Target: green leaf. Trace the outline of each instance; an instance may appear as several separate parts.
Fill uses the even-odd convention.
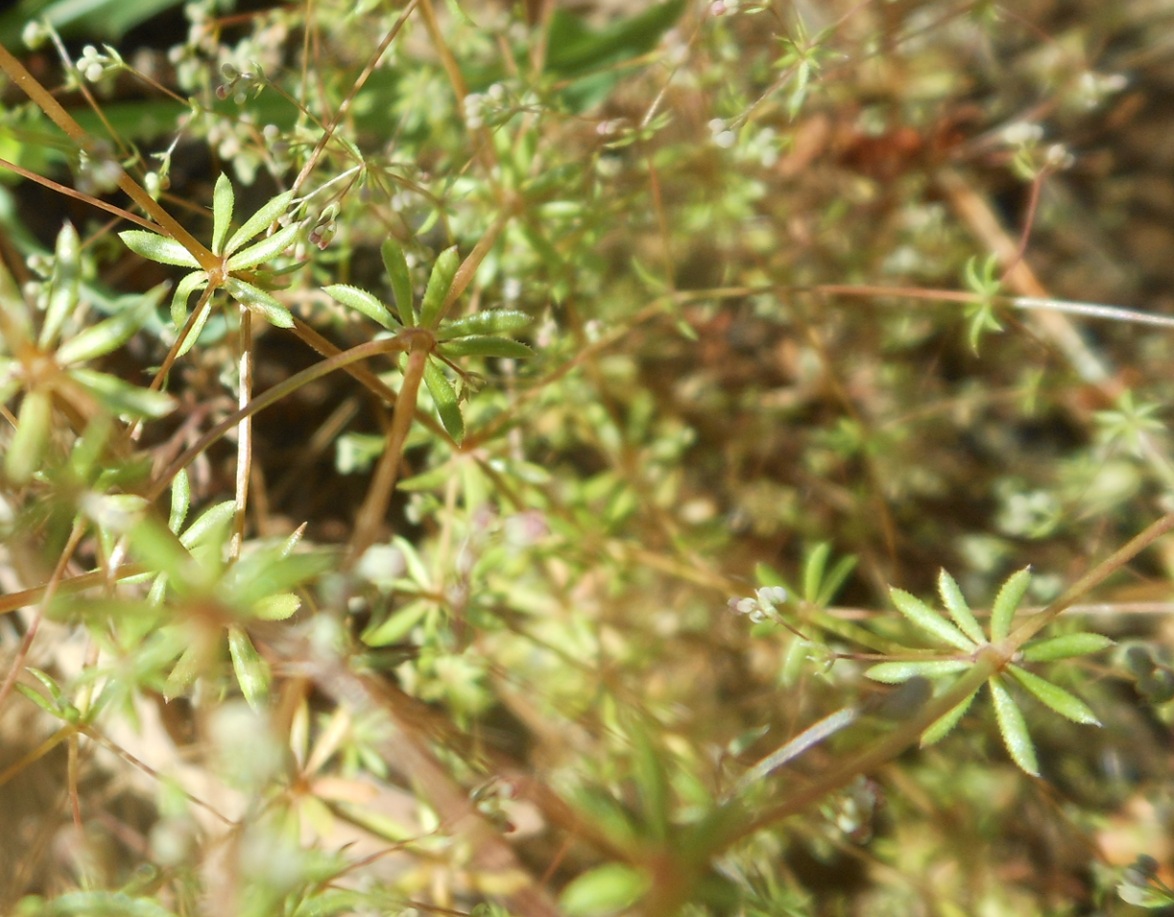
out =
[[[1057,713],[1079,724],[1101,726],[1100,722],[1091,709],[1080,699],[1065,689],[1017,666],[1013,665],[1008,668],[1012,676],[1025,688],[1044,704]]]
[[[664,752],[656,747],[642,724],[634,723],[629,726],[628,731],[633,747],[632,772],[638,794],[644,822],[652,837],[662,842],[667,836],[670,827],[671,805],[671,794],[668,775],[664,763]]]
[[[59,707],[29,686],[18,682],[15,686],[17,691],[44,711],[56,719],[59,717],[61,712]]]
[[[233,186],[225,173],[221,173],[215,185],[213,199],[213,224],[211,248],[212,252],[217,255],[222,255],[224,251],[223,245],[232,221],[235,198]]]
[[[233,625],[228,628],[228,644],[234,671],[243,695],[251,708],[257,710],[265,704],[268,696],[271,677],[269,667],[260,655],[248,634],[239,625]]]
[[[56,353],[58,364],[65,366],[86,362],[114,351],[131,338],[146,322],[150,315],[150,301],[145,301],[140,307],[126,309],[83,330],[61,344]]]
[[[171,498],[168,527],[173,532],[178,533],[189,511],[191,497],[190,478],[186,469],[181,469],[173,480],[171,488]]]
[[[258,314],[271,324],[283,328],[293,328],[293,318],[289,311],[270,294],[251,284],[234,277],[226,281],[225,288],[231,296],[239,302]]]
[[[199,262],[183,245],[174,240],[156,233],[142,230],[129,230],[119,233],[119,237],[130,250],[143,257],[159,263],[187,267],[200,267]]]
[[[78,233],[67,220],[58,234],[53,265],[51,291],[38,341],[41,349],[49,349],[52,342],[57,340],[65,321],[75,308],[79,300],[81,266]]]
[[[533,319],[527,313],[517,310],[498,309],[482,311],[474,314],[450,321],[443,322],[438,333],[438,339],[443,342],[471,335],[492,335],[511,334],[531,324]]]
[[[27,482],[38,468],[48,443],[52,416],[52,403],[50,393],[44,390],[33,390],[25,395],[19,410],[16,429],[11,438],[5,458],[5,472],[10,481],[18,485]]]
[[[578,876],[563,891],[560,897],[560,909],[570,917],[593,917],[615,913],[633,905],[650,887],[649,877],[642,871],[622,863],[610,863],[595,868]]]
[[[931,679],[966,670],[973,664],[966,660],[926,660],[924,661],[897,661],[877,664],[866,670],[865,676],[873,680],[891,684],[901,683],[918,676]]]
[[[989,682],[999,729],[1005,744],[1012,758],[1021,769],[1030,775],[1039,777],[1039,768],[1033,743],[1030,737],[1023,714],[1008,691],[997,678],[992,678]]]
[[[276,594],[288,592],[308,580],[337,566],[338,558],[330,551],[296,554],[284,557],[270,549],[247,555],[231,567],[222,582],[224,596],[238,607],[250,613],[260,604]]]
[[[442,424],[451,437],[459,444],[464,438],[464,424],[456,392],[437,361],[430,359],[425,364],[423,380],[437,408]]]
[[[971,706],[978,693],[977,688],[975,691],[928,727],[922,735],[920,742],[921,746],[925,747],[934,744],[942,739],[953,730]]]
[[[179,537],[180,543],[190,550],[200,545],[212,544],[217,546],[223,544],[226,536],[227,528],[235,513],[235,501],[227,500],[207,507]]]
[[[293,192],[284,192],[271,200],[249,218],[230,238],[225,247],[225,253],[231,254],[243,245],[266,229],[284,213],[293,197]]]
[[[966,637],[964,633],[923,602],[904,590],[891,588],[890,595],[895,606],[909,621],[922,630],[940,640],[968,653],[975,649],[975,642]]]
[[[814,603],[819,593],[827,561],[831,551],[831,545],[827,542],[821,542],[812,549],[805,562],[803,572],[803,598],[810,603]]]
[[[986,642],[983,632],[954,578],[945,569],[941,569],[938,580],[939,592],[947,611],[963,633],[977,645]]]
[[[271,621],[286,620],[298,611],[302,603],[300,598],[292,592],[284,592],[263,597],[254,604],[251,610],[254,617],[260,620]]]
[[[490,336],[468,336],[455,340],[441,344],[443,354],[450,357],[469,356],[498,357],[516,359],[525,359],[533,356],[534,352],[529,346],[509,338]]]
[[[184,276],[176,287],[170,306],[171,318],[178,332],[187,321],[187,302],[194,291],[206,287],[209,279],[204,271],[195,271]],[[185,343],[185,350],[191,347],[189,342],[194,342],[198,335],[193,333]]]
[[[273,259],[292,244],[300,229],[299,224],[292,224],[236,254],[232,255],[227,261],[226,266],[229,271],[238,271],[248,269]]]
[[[991,611],[991,633],[992,641],[1002,641],[1009,635],[1013,618],[1031,580],[1030,567],[1025,567],[1009,577],[1000,590]]]
[[[422,328],[434,328],[439,321],[444,301],[450,289],[460,262],[457,246],[451,246],[439,255],[432,269],[421,305],[419,323]]]
[[[1022,656],[1025,661],[1032,662],[1054,661],[1098,652],[1112,645],[1114,641],[1102,635],[1084,632],[1058,636],[1028,644],[1022,651]]]
[[[333,284],[323,288],[325,292],[335,300],[373,320],[386,329],[393,331],[399,330],[399,326],[389,312],[386,306],[371,294],[359,288],[345,284]]]
[[[412,602],[398,610],[376,626],[369,626],[361,636],[362,643],[372,647],[381,647],[398,642],[408,635],[424,616],[431,604],[426,602]]]
[[[415,312],[410,271],[402,248],[395,241],[388,239],[381,247],[383,261],[390,280],[396,309],[401,322],[405,325],[414,326],[419,323]]]
[[[134,385],[111,375],[81,368],[70,369],[70,377],[97,397],[100,402],[113,413],[157,419],[168,415],[174,410],[175,402],[172,396],[166,393]]]

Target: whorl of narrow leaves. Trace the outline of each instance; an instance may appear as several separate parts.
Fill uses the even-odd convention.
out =
[[[933,657],[877,663],[866,672],[867,677],[886,683],[903,683],[917,676],[941,681],[969,669],[982,654],[983,648],[1005,642],[1011,634],[1013,620],[1030,584],[1030,572],[1026,568],[1013,574],[1002,586],[991,609],[989,640],[955,581],[945,570],[939,575],[938,590],[951,621],[919,599],[899,589],[890,590],[895,607],[911,624],[949,649],[947,653]],[[1024,668],[1021,663],[1050,662],[1101,651],[1112,643],[1108,638],[1092,633],[1076,633],[1036,641],[1025,646],[1005,668],[988,679],[1000,734],[1014,762],[1027,773],[1038,776],[1040,770],[1025,719],[1007,686],[1012,680],[1052,711],[1078,724],[1101,725],[1091,708],[1072,693]],[[978,690],[933,723],[922,735],[923,746],[940,740],[956,726],[973,702]]]

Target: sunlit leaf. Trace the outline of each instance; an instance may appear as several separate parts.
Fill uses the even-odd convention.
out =
[[[293,196],[292,192],[285,192],[272,199],[248,219],[229,239],[225,247],[225,253],[230,253],[236,252],[238,248],[263,231],[284,214]]]
[[[190,550],[200,545],[213,544],[218,546],[224,542],[228,526],[235,514],[235,500],[225,500],[211,506],[204,510],[179,537],[180,543]]]
[[[1031,581],[1030,568],[1023,568],[1012,575],[1001,587],[991,611],[991,635],[993,641],[1002,641],[1009,635],[1013,618]]]
[[[293,318],[289,311],[270,294],[251,284],[236,278],[230,278],[225,285],[227,291],[238,301],[257,313],[272,325],[283,328],[293,328]]]
[[[921,736],[920,744],[924,747],[934,744],[942,739],[952,731],[969,709],[978,694],[978,688],[975,691],[945,714],[933,722]]]
[[[531,324],[532,318],[527,313],[517,310],[498,309],[482,311],[465,317],[442,323],[437,336],[440,341],[448,341],[470,335],[494,335],[511,334]]]
[[[1031,643],[1024,647],[1022,654],[1024,660],[1030,662],[1042,662],[1058,660],[1095,653],[1113,645],[1114,641],[1100,634],[1081,632],[1058,636]]]
[[[169,415],[175,408],[175,399],[167,393],[134,385],[112,375],[82,368],[76,368],[70,371],[70,377],[97,397],[102,404],[113,413],[138,417],[159,418]]]
[[[295,239],[300,228],[296,223],[277,231],[272,235],[241,251],[229,258],[226,266],[229,271],[238,271],[248,269],[273,259],[291,245]]]
[[[966,670],[973,664],[965,660],[926,660],[924,661],[897,661],[876,664],[865,671],[866,677],[880,682],[892,684],[901,683],[918,676],[931,679]]]
[[[22,484],[28,481],[40,465],[40,460],[48,444],[52,415],[52,401],[48,391],[37,389],[25,395],[19,410],[16,429],[9,443],[5,457],[5,473],[13,483]]]
[[[456,245],[440,253],[434,265],[421,303],[419,325],[425,328],[434,328],[438,322],[444,301],[452,285],[460,260]]]
[[[80,245],[78,235],[72,224],[67,221],[58,235],[54,258],[50,293],[38,341],[41,348],[48,349],[53,341],[57,341],[66,320],[76,307],[79,299],[81,265],[80,260]]]
[[[451,437],[459,443],[464,437],[464,424],[456,392],[437,360],[429,359],[425,365],[423,378],[426,386],[437,408],[442,424]]]
[[[972,652],[976,644],[956,627],[922,601],[904,590],[891,588],[890,595],[895,606],[910,622],[928,634],[965,652]]]
[[[141,329],[149,316],[151,305],[149,301],[138,308],[128,308],[83,330],[63,342],[57,350],[56,357],[59,364],[65,366],[89,361],[112,352],[120,347]]]
[[[261,708],[267,700],[271,678],[269,666],[260,655],[248,634],[239,626],[233,625],[228,628],[228,644],[234,672],[243,694],[250,707],[256,710]]]
[[[142,230],[127,230],[119,233],[119,237],[130,250],[143,257],[159,263],[187,267],[199,267],[199,261],[181,243],[156,233]]]
[[[373,320],[388,330],[395,331],[400,328],[385,305],[379,301],[376,297],[364,290],[347,284],[333,284],[323,288],[324,292],[342,304]]]
[[[938,581],[939,593],[947,610],[954,622],[965,635],[977,644],[985,642],[985,637],[981,628],[955,580],[946,570],[941,569]]]
[[[1052,710],[1072,721],[1080,724],[1101,726],[1100,721],[1086,704],[1072,693],[1061,687],[1015,665],[1009,667],[1010,674],[1026,689]]]
[[[1012,758],[1021,769],[1032,776],[1039,776],[1039,767],[1033,743],[1030,737],[1022,712],[1010,694],[997,678],[989,680],[998,726],[1006,746]]]
[[[171,489],[171,499],[168,526],[173,532],[178,532],[186,518],[190,507],[191,493],[190,478],[186,469],[182,469],[176,475],[172,482]]]
[[[609,863],[581,874],[564,889],[560,897],[560,910],[570,917],[596,917],[621,911],[633,905],[651,885],[646,873],[628,865],[619,863]]]
[[[215,185],[213,197],[213,224],[211,249],[214,254],[221,255],[224,251],[224,242],[231,224],[234,208],[234,189],[226,174],[221,173]]]
[[[496,357],[516,359],[525,359],[533,356],[534,352],[529,346],[509,338],[490,336],[467,336],[462,338],[444,343],[442,349],[445,356],[453,357],[460,356],[473,356]]]
[[[418,321],[415,311],[410,272],[402,249],[395,241],[388,239],[381,247],[382,258],[391,283],[396,309],[401,322],[406,325],[417,325]]]

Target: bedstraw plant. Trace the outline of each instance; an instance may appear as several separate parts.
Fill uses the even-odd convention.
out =
[[[1153,144],[1151,51],[1164,33],[1139,10],[945,3],[551,2],[145,3],[26,1],[0,17],[0,449],[0,652],[1,911],[23,914],[473,914],[482,917],[873,913],[1126,913],[1171,902],[1169,706],[1174,690],[1169,628],[1171,444],[1166,432],[1169,259],[1128,255],[1174,238],[1137,232],[1130,207],[1172,199]]]

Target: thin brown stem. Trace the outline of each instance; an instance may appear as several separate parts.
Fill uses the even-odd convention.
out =
[[[410,429],[426,363],[431,351],[431,336],[414,336],[410,346],[407,364],[388,432],[385,446],[366,497],[358,515],[348,552],[348,564],[355,563],[376,538],[381,521],[385,518],[402,458],[403,447]]]
[[[343,352],[305,369],[267,390],[244,407],[227,416],[173,460],[145,491],[144,496],[154,501],[166,490],[175,476],[208,448],[229,432],[246,416],[251,416],[272,405],[313,381],[356,362],[376,356],[405,350],[408,344],[403,337],[372,341]]]
[[[21,90],[82,149],[96,154],[97,145],[94,140],[55,98],[4,46],[0,44],[0,67]],[[220,259],[194,237],[140,185],[119,165],[116,183],[126,194],[159,224],[163,232],[184,246],[204,270],[211,272],[219,269]]]

